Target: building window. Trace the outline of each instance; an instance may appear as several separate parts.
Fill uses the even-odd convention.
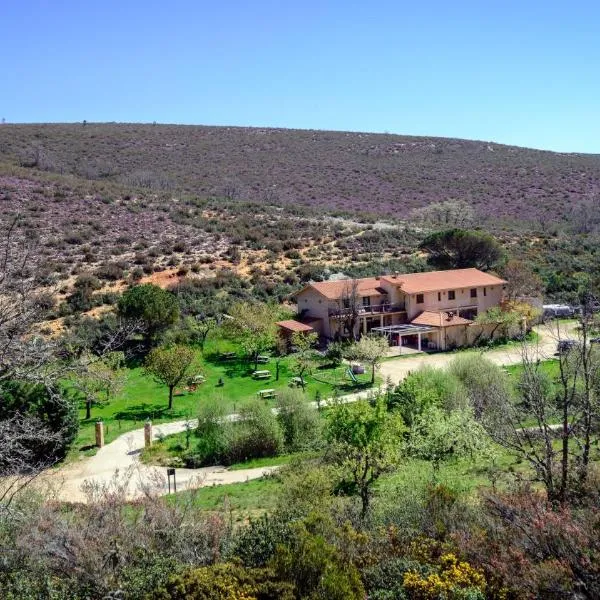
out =
[[[484,286],[483,291],[483,295],[486,296],[487,296],[486,286],[485,288]]]
[[[448,290],[448,299],[451,300],[455,300],[455,292],[454,290],[450,290],[449,292]]]
[[[351,308],[350,307],[350,299],[348,298],[344,298],[343,301],[343,307],[347,309]]]
[[[441,302],[441,292],[438,292],[438,302]]]
[[[472,288],[471,290],[470,288],[470,297],[473,298],[477,298],[477,290],[476,288]]]
[[[416,297],[416,302],[417,304],[421,304],[424,303],[424,295],[422,294],[417,294]]]
[[[362,299],[362,303],[364,307],[368,307],[371,305],[370,298],[371,297],[363,297]]]

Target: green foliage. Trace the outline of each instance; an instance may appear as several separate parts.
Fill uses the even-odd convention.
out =
[[[77,399],[72,393],[64,389],[48,389],[40,384],[33,384],[29,382],[13,380],[2,382],[0,389],[0,420],[8,419],[16,413],[36,417],[53,432],[60,432],[60,440],[58,444],[53,440],[47,443],[37,439],[31,449],[33,454],[32,461],[51,458],[57,460],[63,459],[69,448],[76,438],[79,426]]]
[[[271,569],[250,569],[231,564],[225,563],[188,570],[171,578],[163,588],[148,596],[148,600],[295,600],[293,584],[279,580]]]
[[[438,406],[448,410],[466,405],[464,389],[456,377],[444,370],[431,367],[422,367],[417,371],[410,373],[396,388],[389,396],[388,402],[391,407],[399,411],[406,425],[411,427],[418,416],[432,406]]]
[[[266,566],[274,555],[278,546],[288,544],[292,535],[289,520],[278,515],[272,516],[265,514],[259,518],[250,520],[248,526],[242,529],[236,537],[232,551],[232,555],[241,561],[244,566],[254,568]]]
[[[486,270],[492,269],[504,260],[504,252],[496,240],[489,234],[479,231],[473,231],[458,229],[450,229],[434,233],[425,238],[419,248],[429,253],[428,260],[429,264],[439,269],[456,269],[473,267]]]
[[[301,522],[293,526],[293,535],[288,545],[279,545],[271,564],[281,579],[294,582],[297,598],[315,600],[364,600],[365,594],[358,571],[354,565],[345,559],[336,547],[327,541],[321,531],[313,529],[312,523]]]
[[[74,384],[76,388],[83,396],[86,408],[86,419],[91,419],[91,409],[93,405],[106,405],[115,397],[121,393],[126,381],[127,373],[123,367],[124,361],[124,356],[122,352],[110,352],[101,358],[94,360],[86,357],[83,371]]]
[[[227,446],[227,434],[226,429],[229,425],[225,422],[226,410],[222,403],[214,400],[201,404],[198,416],[198,423],[196,431],[197,442],[194,449],[189,452],[184,458],[188,467],[199,467],[210,463],[217,464],[224,454]]]
[[[352,486],[361,499],[363,518],[367,514],[373,485],[382,474],[392,469],[400,459],[401,446],[400,442],[404,427],[400,416],[387,412],[384,401],[379,398],[374,405],[364,401],[358,401],[354,403],[339,403],[333,406],[328,415],[327,439],[329,443],[331,455],[334,461],[340,468],[346,482]]]
[[[336,367],[340,366],[342,364],[344,356],[344,352],[346,345],[343,341],[333,341],[328,344],[323,359],[323,363],[329,365]]]
[[[153,284],[144,284],[135,286],[127,290],[118,301],[118,311],[121,316],[129,320],[142,322],[149,340],[154,340],[158,334],[177,321],[179,317],[179,306],[173,294]]]
[[[506,374],[500,367],[484,357],[472,354],[462,354],[453,359],[448,368],[448,373],[458,379],[466,393],[477,417],[483,413],[490,406],[502,405],[515,394],[510,381]]]
[[[335,501],[334,492],[337,485],[338,472],[335,466],[323,464],[319,461],[296,461],[280,471],[279,475],[283,483],[277,499],[277,514],[290,521],[306,517],[309,513],[330,510]]]
[[[228,314],[230,318],[224,320],[224,330],[227,336],[241,346],[246,354],[255,362],[255,369],[258,365],[257,357],[262,353],[272,348],[276,343],[277,330],[275,325],[279,308],[260,302],[238,302],[231,307]]]
[[[277,399],[277,418],[283,433],[285,449],[288,452],[296,452],[316,447],[320,440],[320,420],[318,412],[307,404],[304,394],[296,389],[282,389]]]
[[[465,457],[472,457],[476,454],[480,456],[490,452],[491,446],[489,437],[483,428],[474,418],[471,409],[467,408],[448,412],[436,406],[430,406],[416,418],[411,429],[408,445],[408,451],[415,456],[431,462],[435,478],[443,461],[456,460]]]
[[[314,347],[317,342],[318,336],[314,331],[309,333],[297,332],[292,333],[292,346],[295,350],[292,359],[293,366],[296,374],[301,379],[303,390],[305,387],[304,374],[310,372],[317,362],[317,358]]]
[[[261,402],[255,401],[242,407],[239,412],[240,421],[230,424],[227,430],[227,445],[222,458],[226,464],[246,461],[253,458],[259,458],[279,455],[283,449],[284,443],[283,434],[276,417],[268,406]]]
[[[156,381],[168,387],[169,393],[169,402],[168,406],[169,410],[172,408],[173,390],[178,385],[187,377],[193,374],[194,368],[195,352],[187,346],[175,346],[155,348],[147,356],[145,362],[145,368],[147,374],[154,377]]]
[[[345,355],[347,359],[363,361],[371,366],[371,383],[375,383],[375,372],[381,366],[381,362],[388,352],[389,346],[387,339],[379,335],[365,335],[345,349]]]

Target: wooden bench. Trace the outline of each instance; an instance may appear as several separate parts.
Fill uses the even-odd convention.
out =
[[[253,378],[258,380],[259,379],[269,379],[271,376],[271,372],[268,370],[259,370],[253,372],[252,375]]]
[[[277,394],[274,389],[263,389],[265,390],[260,390],[257,392],[257,396],[262,399],[276,398]]]

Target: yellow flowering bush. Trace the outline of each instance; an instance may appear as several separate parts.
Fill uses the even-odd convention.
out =
[[[483,573],[479,570],[472,567],[469,563],[459,560],[455,554],[449,552],[442,555],[439,560],[440,568],[438,573],[433,573],[425,577],[413,571],[405,572],[403,582],[404,588],[411,598],[415,600],[457,600],[467,598],[484,597],[486,583]]]

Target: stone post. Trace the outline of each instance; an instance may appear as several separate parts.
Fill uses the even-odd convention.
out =
[[[147,420],[144,425],[144,437],[145,447],[150,447],[152,444],[152,424],[150,420]]]
[[[101,449],[104,445],[104,425],[102,421],[97,421],[95,424],[95,434],[96,446]]]

